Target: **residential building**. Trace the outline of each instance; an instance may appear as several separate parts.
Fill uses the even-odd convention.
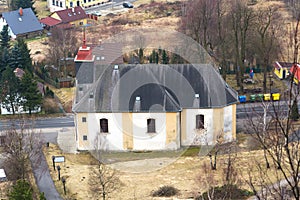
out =
[[[0,20],[0,30],[2,30],[4,25],[8,25],[9,27],[9,35],[14,39],[18,37],[25,37],[25,38],[37,36],[42,34],[43,28],[41,24],[35,15],[31,8],[24,8],[26,9],[19,8],[21,9],[2,13],[2,17]]]
[[[196,145],[212,145],[219,141],[228,142],[236,140],[236,116],[237,92],[228,86],[222,78],[216,68],[210,64],[183,64],[169,65],[147,64],[124,64],[120,58],[122,51],[112,47],[116,44],[102,44],[92,49],[84,44],[79,50],[75,60],[76,72],[76,95],[72,111],[75,113],[76,139],[78,150],[91,150],[95,148],[108,151],[151,150],[176,150],[183,146]],[[110,50],[105,49],[110,46]]]
[[[57,11],[56,11],[49,16],[40,20],[41,23],[49,29],[55,26],[59,26],[65,28],[69,28],[75,26],[82,26],[87,24],[87,21],[88,17],[84,10],[83,11],[82,7],[78,6],[79,7],[75,7],[63,10]]]
[[[50,12],[53,12],[62,10],[74,7],[80,6],[84,8],[85,8],[102,4],[105,2],[107,2],[107,0],[47,0],[48,6],[50,10]]]

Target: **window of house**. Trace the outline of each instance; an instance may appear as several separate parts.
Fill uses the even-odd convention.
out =
[[[62,2],[60,2],[60,7],[64,7],[62,5]]]
[[[78,23],[81,25],[83,25],[83,22]]]
[[[77,1],[77,6],[80,6],[80,1]]]
[[[84,3],[86,3],[86,0],[84,0]]]
[[[82,117],[82,122],[86,122],[86,117]]]
[[[56,6],[58,6],[59,5],[57,0],[56,2]]]
[[[52,0],[52,5],[55,5],[55,0]]]
[[[103,118],[101,119],[100,120],[100,132],[103,133],[108,133],[108,120],[109,119]]]
[[[155,133],[156,132],[155,127],[155,119],[149,118],[151,119],[147,119],[147,132],[150,133]]]
[[[70,7],[73,7],[73,2],[70,2]]]
[[[204,129],[204,115],[196,115],[196,129]]]
[[[86,141],[87,139],[87,135],[83,135],[83,140]]]

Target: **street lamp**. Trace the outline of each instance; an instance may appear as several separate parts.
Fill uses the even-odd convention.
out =
[[[56,170],[55,167],[55,156],[52,156],[52,159],[54,171]]]
[[[62,179],[61,179],[63,184],[64,192],[65,196],[66,194],[66,187],[65,186],[66,180],[63,176]]]
[[[60,170],[61,170],[60,166],[57,166],[58,174],[58,180],[60,180]]]

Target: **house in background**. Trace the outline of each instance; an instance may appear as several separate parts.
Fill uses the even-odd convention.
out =
[[[57,11],[56,11],[49,16],[40,20],[41,23],[49,29],[55,26],[58,26],[64,28],[69,28],[75,26],[82,26],[87,24],[88,15],[85,12],[82,8],[83,7],[77,6],[79,7],[75,7],[63,10]]]
[[[74,7],[80,6],[86,8],[102,4],[109,1],[105,0],[47,0],[48,7],[50,10],[50,12],[53,12],[62,10]]]
[[[236,105],[238,101],[236,92],[226,84],[215,67],[210,64],[185,64],[169,65],[147,64],[123,64],[119,58],[121,54],[117,53],[109,54],[114,56],[106,57],[104,52],[108,53],[104,44],[92,49],[84,44],[80,49],[75,59],[76,71],[76,95],[72,110],[75,114],[77,150],[92,150],[96,148],[108,151],[151,150],[175,150],[184,146],[214,144],[221,138],[225,142],[236,140]]]
[[[286,79],[289,75],[289,71],[293,65],[293,63],[284,62],[280,62],[276,61],[274,65],[274,72],[277,77],[282,80],[282,79]]]
[[[7,12],[2,13],[2,17],[0,20],[0,30],[2,30],[4,25],[8,25],[9,27],[9,35],[14,39],[18,37],[23,37],[27,38],[30,37],[34,37],[42,34],[43,30],[43,28],[39,21],[35,15],[31,8],[27,8],[23,9],[21,8],[18,10]]]

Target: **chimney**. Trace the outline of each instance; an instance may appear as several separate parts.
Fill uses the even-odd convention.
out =
[[[72,7],[72,11],[74,14],[75,10],[74,7]]]
[[[19,11],[19,15],[22,16],[23,16],[23,10],[20,6]]]

